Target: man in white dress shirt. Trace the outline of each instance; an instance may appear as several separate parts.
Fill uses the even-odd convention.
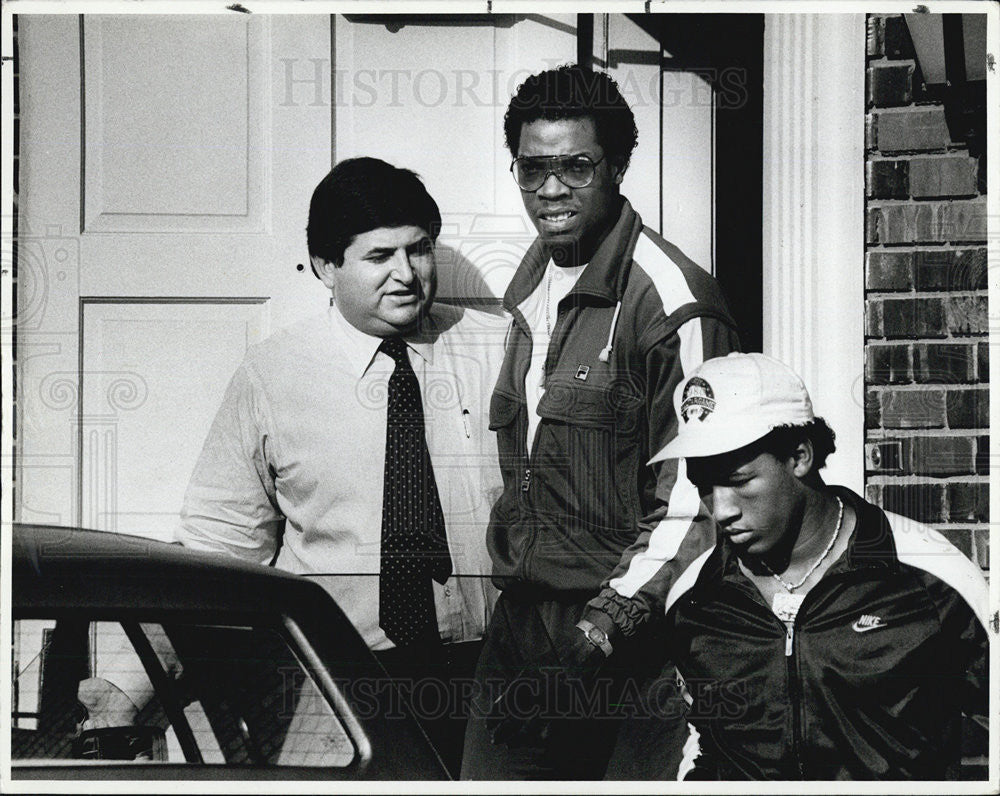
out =
[[[342,161],[316,186],[310,206],[307,236],[313,272],[333,294],[329,310],[280,331],[250,349],[229,384],[190,480],[176,537],[184,546],[227,554],[313,577],[329,591],[394,678],[451,677],[474,661],[481,639],[495,599],[484,538],[490,509],[501,488],[494,435],[488,429],[489,397],[503,351],[504,320],[483,312],[433,304],[436,284],[434,248],[441,221],[438,207],[415,174],[370,157]],[[459,728],[441,743],[461,744]]]

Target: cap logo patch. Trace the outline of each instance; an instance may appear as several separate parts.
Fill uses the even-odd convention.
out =
[[[715,410],[716,404],[713,391],[708,382],[697,376],[691,378],[686,385],[682,394],[681,415],[686,423],[695,418],[702,421]]]

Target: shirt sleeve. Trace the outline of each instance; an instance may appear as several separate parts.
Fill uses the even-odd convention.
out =
[[[599,595],[588,603],[586,617],[609,633],[630,636],[655,612],[662,613],[665,597],[677,575],[715,542],[715,525],[701,503],[697,488],[686,478],[684,460],[670,459],[654,465],[655,483],[652,494],[642,496],[645,513],[639,520],[639,533],[635,542],[625,550],[619,563],[605,582]],[[739,350],[739,339],[732,325],[716,315],[693,315],[668,336],[650,348],[646,356],[649,416],[649,451],[651,457],[677,435],[677,419],[674,413],[673,396],[676,386],[705,360]]]
[[[233,376],[209,432],[187,488],[175,539],[186,546],[197,549],[222,552],[247,560],[267,564],[274,558],[285,521],[277,502],[273,470],[269,463],[270,438],[266,396],[244,362]]]

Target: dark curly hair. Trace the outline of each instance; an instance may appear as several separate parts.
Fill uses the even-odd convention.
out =
[[[425,231],[435,241],[441,229],[441,218],[438,206],[415,172],[399,168],[377,158],[361,157],[344,160],[337,164],[317,186],[312,195],[306,232],[309,254],[338,266],[342,265],[344,252],[355,236],[382,227],[418,226]]]
[[[834,432],[822,417],[816,417],[812,422],[801,425],[786,425],[776,427],[753,445],[755,449],[770,453],[780,460],[785,460],[791,457],[798,445],[803,441],[807,440],[811,442],[813,450],[813,473],[825,466],[828,456],[836,450]]]
[[[507,145],[513,157],[517,158],[522,126],[540,119],[551,121],[566,119],[591,118],[594,122],[598,141],[611,163],[625,170],[638,140],[638,134],[633,113],[620,92],[617,84],[608,74],[568,63],[555,69],[543,71],[526,79],[518,88],[507,109],[504,120],[504,132]]]

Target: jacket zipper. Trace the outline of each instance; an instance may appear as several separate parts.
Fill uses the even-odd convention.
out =
[[[800,779],[806,779],[806,767],[803,755],[805,740],[803,736],[803,699],[798,670],[798,650],[795,644],[795,623],[789,625],[781,621],[765,603],[759,591],[748,581],[743,582],[730,580],[731,585],[747,594],[751,603],[764,609],[765,614],[772,617],[774,621],[784,629],[785,641],[786,674],[788,679],[789,699],[792,710],[792,751],[797,773]],[[833,572],[827,571],[816,585],[812,588],[799,608],[796,620],[802,615],[806,602],[810,602],[836,581],[861,579],[861,567],[845,572],[838,570]]]
[[[551,333],[543,367],[543,378],[546,383],[551,367],[558,361],[558,352],[553,350],[560,326],[561,317],[559,307],[557,302],[556,313],[556,320]],[[537,452],[538,447],[537,443],[541,427],[540,421],[535,432],[535,437],[530,453],[526,453],[526,465],[522,476],[521,487],[522,499],[526,501],[531,484],[532,476],[532,462]],[[522,559],[521,576],[527,579],[528,562],[537,540],[537,530],[534,526],[525,548],[524,555]],[[527,424],[526,422],[525,435],[525,447],[527,447]],[[530,329],[526,327],[528,336],[531,337]],[[526,406],[526,411],[532,410]]]
[[[520,489],[520,501],[522,505],[522,512],[527,513],[528,507],[528,494],[530,490],[532,475],[532,454],[524,450],[524,464]],[[528,561],[537,540],[537,523],[530,523],[529,535],[525,545],[524,552],[518,567],[518,577],[528,580]],[[527,416],[525,416],[524,444],[527,448]],[[526,405],[526,413],[531,410]],[[536,450],[536,446],[532,446],[532,451]]]
[[[785,652],[789,690],[789,699],[792,711],[792,753],[799,779],[805,779],[804,764],[803,766],[801,735],[802,731],[801,708],[801,697],[798,678],[798,665],[796,651],[794,647],[794,622],[790,623],[781,623],[785,626],[786,634]]]
[[[801,697],[798,680],[798,670],[797,651],[794,643],[795,637],[795,623],[786,623],[780,620],[765,603],[759,591],[753,585],[734,582],[733,585],[746,593],[754,604],[763,608],[766,614],[772,618],[784,631],[785,644],[786,674],[788,683],[789,701],[792,711],[792,754],[799,779],[805,779],[805,769],[802,757],[802,738]],[[802,614],[802,605],[797,613]]]
[[[540,429],[540,422],[535,433],[536,437],[530,453],[527,449],[527,413],[532,410],[525,404],[526,411],[524,433],[524,464],[520,489],[521,494],[522,510],[527,510],[527,503],[532,477],[532,459],[537,450],[537,439]],[[518,569],[518,577],[527,580],[528,574],[528,562],[537,540],[537,527],[535,523],[531,523],[531,528]],[[525,323],[521,331],[531,339],[530,329]]]

